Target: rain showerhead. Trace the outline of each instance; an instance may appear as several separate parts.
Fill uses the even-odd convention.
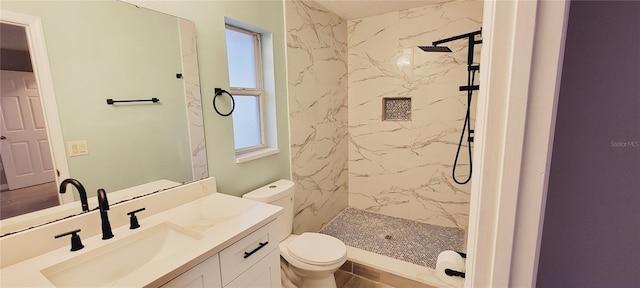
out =
[[[433,45],[435,46],[417,46],[421,49],[426,52],[452,52],[452,51],[449,47],[443,46],[437,46]]]

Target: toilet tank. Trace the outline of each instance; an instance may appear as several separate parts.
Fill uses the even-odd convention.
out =
[[[283,179],[258,188],[247,193],[242,196],[244,198],[283,207],[284,209],[282,213],[277,219],[280,232],[279,242],[283,240],[291,234],[293,225],[293,206],[295,186],[293,182],[289,180]]]

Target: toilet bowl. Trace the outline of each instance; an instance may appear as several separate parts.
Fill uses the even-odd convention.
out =
[[[293,219],[293,201],[294,183],[288,180],[279,180],[273,183],[261,187],[243,195],[244,198],[284,207],[283,213],[278,217],[280,233],[280,240],[279,247],[281,258],[282,281],[283,287],[318,288],[335,288],[336,284],[334,274],[347,260],[346,246],[340,239],[324,234],[308,232],[297,235],[292,235]]]
[[[286,263],[280,266],[283,269],[289,269],[284,274],[292,284],[298,287],[336,287],[334,273],[347,261],[346,246],[343,242],[331,236],[317,233],[311,233],[307,232],[300,235],[291,235],[279,244],[281,256]]]

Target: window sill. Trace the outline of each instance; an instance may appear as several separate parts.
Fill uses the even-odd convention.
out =
[[[267,148],[256,151],[239,154],[236,154],[236,162],[237,164],[242,163],[261,158],[276,154],[280,152],[278,148]]]

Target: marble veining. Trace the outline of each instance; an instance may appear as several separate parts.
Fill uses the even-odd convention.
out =
[[[416,8],[348,21],[348,141],[349,205],[356,208],[436,225],[466,229],[468,225],[469,198],[470,184],[458,185],[452,179],[452,164],[455,156],[467,106],[466,93],[458,91],[458,87],[466,85],[467,77],[466,64],[467,44],[464,40],[447,43],[454,53],[425,53],[417,45],[430,45],[433,41],[478,30],[482,21],[482,1],[447,1]],[[383,121],[382,108],[384,98],[395,98],[399,97],[411,98],[411,119],[407,121]],[[467,175],[470,161],[464,146],[461,150],[457,176],[461,178]],[[474,59],[478,62],[481,45],[478,45]],[[472,104],[472,112],[475,108],[475,100]]]
[[[296,185],[295,202],[294,234],[308,231],[317,231],[326,223],[347,206],[347,156],[348,151],[347,122],[347,22],[313,1],[285,1],[287,39],[289,108],[291,144],[292,178]]]
[[[206,152],[202,108],[200,88],[198,64],[195,34],[195,24],[191,21],[178,18],[180,37],[180,44],[182,56],[182,75],[183,76],[187,110],[188,126],[190,141],[193,179],[200,179],[208,177],[208,165]]]

